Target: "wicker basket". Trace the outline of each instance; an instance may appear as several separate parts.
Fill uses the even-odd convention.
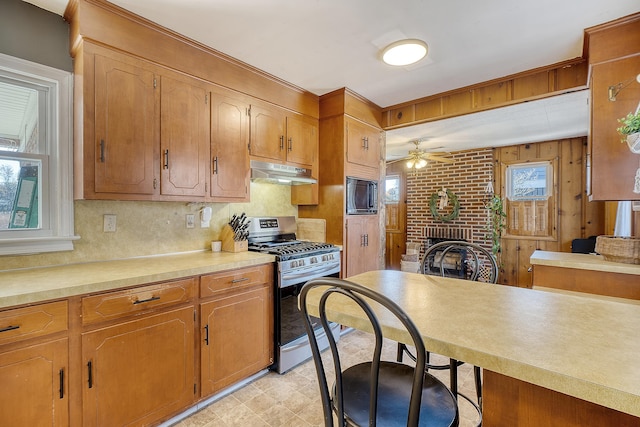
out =
[[[636,238],[609,236],[598,236],[596,242],[595,251],[603,256],[605,260],[615,262],[630,264],[640,264],[640,239]]]

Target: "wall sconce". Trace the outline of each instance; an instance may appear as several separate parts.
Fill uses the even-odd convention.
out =
[[[634,78],[630,79],[624,82],[618,83],[619,84],[609,86],[608,91],[608,97],[609,101],[616,101],[616,98],[620,91],[626,87],[630,84],[635,80],[639,83],[640,83],[640,74],[639,74]]]

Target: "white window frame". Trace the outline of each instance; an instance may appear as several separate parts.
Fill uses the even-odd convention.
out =
[[[0,53],[0,74],[13,78],[48,88],[48,96],[46,108],[47,121],[46,126],[47,140],[45,157],[48,167],[42,171],[44,184],[42,188],[42,227],[37,229],[0,230],[0,255],[12,255],[73,250],[73,241],[80,238],[74,234],[73,186],[72,102],[73,98],[73,78],[72,73],[10,56]]]

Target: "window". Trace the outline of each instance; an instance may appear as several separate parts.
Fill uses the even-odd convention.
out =
[[[394,203],[398,203],[400,199],[400,179],[398,175],[395,175],[386,177],[385,182],[385,204]]]
[[[511,200],[543,200],[547,198],[551,195],[552,167],[550,162],[539,162],[537,163],[530,163],[510,165],[507,168],[506,178],[507,190],[507,197]]]
[[[504,165],[504,175],[506,195],[505,211],[507,215],[506,228],[504,237],[529,238],[543,240],[552,240],[556,238],[556,201],[553,193],[554,183],[554,167],[556,160],[548,161],[520,163]]]
[[[77,239],[73,234],[71,115],[72,78],[70,73],[0,54],[0,255],[73,250],[72,240]]]

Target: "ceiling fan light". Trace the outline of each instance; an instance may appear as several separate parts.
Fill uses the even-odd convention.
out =
[[[415,160],[413,159],[411,159],[407,161],[406,166],[409,168],[413,168],[415,164]]]
[[[407,39],[395,42],[386,47],[382,52],[382,60],[389,65],[398,66],[404,66],[413,64],[421,60],[427,55],[428,47],[426,43],[417,39]]]
[[[425,167],[427,165],[427,161],[425,159],[421,158],[416,162],[415,168],[416,167],[418,169]]]

